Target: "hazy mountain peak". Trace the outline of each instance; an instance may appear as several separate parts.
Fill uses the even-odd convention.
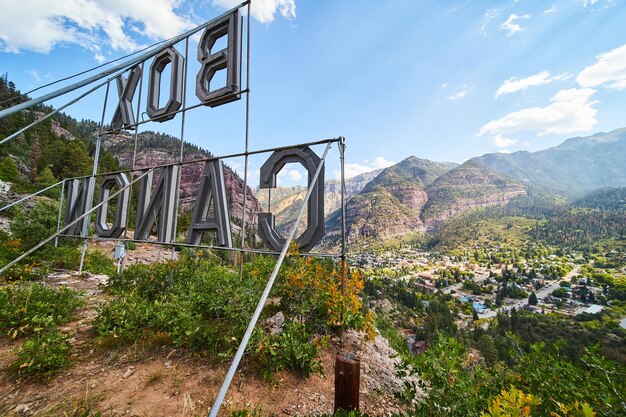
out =
[[[626,168],[623,162],[626,151],[626,127],[606,133],[598,133],[591,136],[572,138],[568,139],[558,146],[537,152],[517,152],[510,154],[487,154],[469,160],[478,162],[500,173],[516,179],[530,186],[570,196],[574,196],[598,188],[626,185]]]

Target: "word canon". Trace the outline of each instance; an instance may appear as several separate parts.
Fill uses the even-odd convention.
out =
[[[161,243],[172,243],[176,232],[176,211],[179,189],[180,165],[171,165],[162,168],[158,179],[154,179],[154,170],[147,170],[140,179],[134,235],[133,239],[141,241],[147,240],[153,227],[157,224],[157,241]],[[218,246],[232,248],[232,240],[227,195],[225,186],[223,162],[217,158],[206,161],[199,186],[187,236],[187,243],[199,245],[205,232],[215,233]],[[95,223],[97,236],[107,238],[118,238],[124,232],[129,213],[130,190],[128,177],[124,173],[106,174],[100,184],[99,200]],[[260,189],[276,188],[277,175],[287,163],[299,163],[308,171],[308,184],[310,188],[316,172],[322,161],[315,152],[308,147],[294,147],[273,152],[260,169]],[[301,252],[309,252],[325,235],[324,214],[324,168],[323,164],[308,201],[307,228],[297,239]],[[86,212],[89,190],[93,185],[92,178],[68,180],[64,221],[66,225],[71,224]],[[271,250],[280,251],[286,240],[275,230],[275,216],[269,212],[258,214],[258,235]],[[72,235],[80,235],[89,219],[85,218],[67,228],[66,233]],[[115,201],[115,211],[112,224],[107,221],[111,207],[110,200]],[[115,189],[123,190],[111,200]]]

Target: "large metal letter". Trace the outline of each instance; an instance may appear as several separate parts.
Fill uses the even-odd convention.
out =
[[[66,206],[64,220],[64,225],[67,225],[85,213],[86,208],[89,184],[89,178],[83,178],[82,180],[74,179],[68,181],[66,195]],[[65,231],[65,234],[72,235],[81,235],[81,231],[83,227],[83,223],[88,222],[87,217],[73,225]]]
[[[175,224],[176,214],[175,209],[177,204],[180,167],[176,165],[163,168],[157,185],[152,196],[153,172],[151,172],[142,178],[140,187],[136,221],[134,239],[139,240],[147,240],[160,211],[160,220],[157,231],[157,237],[159,242],[164,243],[171,243],[175,233]]]
[[[317,168],[322,161],[308,146],[304,148],[292,148],[274,152],[260,169],[260,189],[276,188],[276,177],[286,163],[301,163],[308,172],[308,186],[310,187]],[[320,242],[325,235],[324,210],[324,167],[322,167],[308,202],[307,228],[296,240],[302,252],[308,252]],[[259,235],[262,241],[270,248],[279,252],[285,244],[285,240],[275,229],[275,216],[271,213],[258,213]]]
[[[150,68],[148,94],[148,99],[147,112],[151,119],[155,121],[161,122],[173,119],[176,115],[174,112],[178,110],[182,105],[183,75],[183,70],[184,58],[173,46],[160,52],[155,58]],[[170,86],[169,97],[166,105],[161,108],[159,107],[161,80],[162,73],[168,64],[171,64]]]
[[[215,231],[219,247],[220,246],[232,248],[232,240],[229,219],[229,214],[222,161],[218,160],[215,160],[206,162],[193,212],[188,235],[187,243],[192,244],[199,245],[201,241],[203,234],[208,231]],[[210,211],[210,204],[213,200],[213,216],[209,217]]]
[[[238,10],[224,17],[205,29],[199,43],[197,57],[202,66],[196,78],[196,94],[202,103],[211,107],[215,107],[240,98],[240,51],[241,47],[240,40],[240,19]],[[212,90],[210,84],[216,72],[226,69],[226,86]],[[211,50],[218,39],[226,35],[228,36],[227,48],[215,52]]]
[[[134,114],[132,106],[132,101],[138,84],[141,78],[141,68],[137,65],[132,68],[127,79],[121,75],[116,78],[119,102],[114,114],[111,124],[113,129],[117,130],[135,124]]]
[[[108,226],[107,219],[109,204],[109,198],[112,188],[117,186],[121,189],[129,185],[129,181],[125,174],[119,172],[118,174],[105,176],[100,188],[99,203],[105,203],[97,209],[96,222],[96,234],[101,237],[116,238],[120,236],[124,230],[128,213],[128,206],[130,195],[130,189],[126,188],[122,193],[117,196],[117,205],[114,223],[111,227]]]

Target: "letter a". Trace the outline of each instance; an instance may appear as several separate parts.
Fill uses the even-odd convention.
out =
[[[213,160],[206,163],[199,189],[196,203],[194,207],[188,236],[187,243],[192,244],[199,245],[201,241],[203,234],[208,231],[215,231],[219,247],[232,247],[232,240],[229,222],[229,213],[226,194],[223,165],[220,160]],[[213,216],[209,218],[211,199],[213,202]]]

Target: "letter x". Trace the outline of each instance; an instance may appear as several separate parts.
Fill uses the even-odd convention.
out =
[[[117,87],[119,99],[118,105],[113,116],[112,124],[112,128],[116,130],[133,125],[135,121],[132,106],[132,101],[138,84],[141,78],[141,68],[137,65],[131,69],[127,80],[124,76],[121,75],[116,78]]]

